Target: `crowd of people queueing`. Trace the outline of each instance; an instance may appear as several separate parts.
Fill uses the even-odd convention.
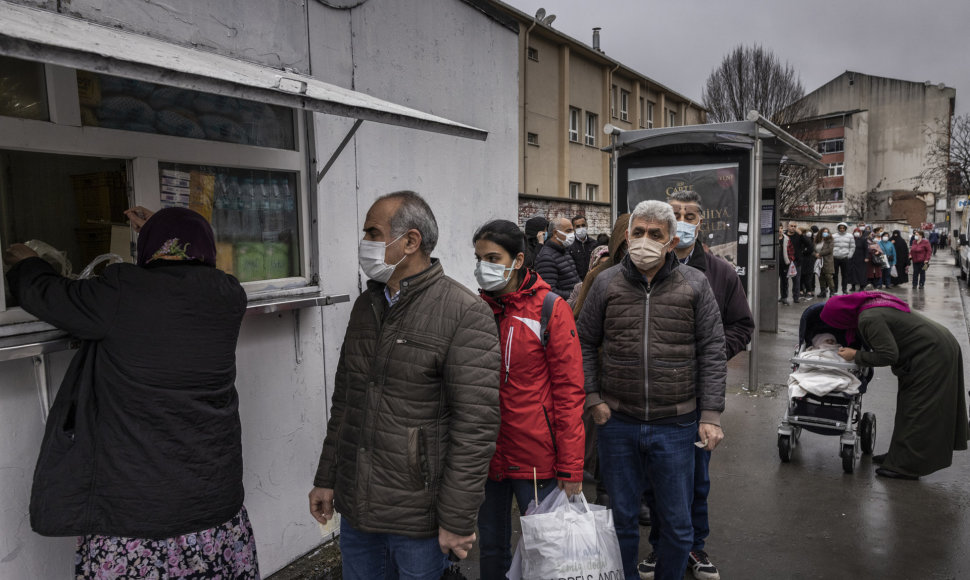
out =
[[[927,235],[923,230],[915,230],[907,241],[900,230],[887,231],[881,226],[873,227],[862,222],[849,233],[849,225],[845,222],[838,223],[835,233],[825,226],[820,228],[816,225],[801,227],[794,221],[789,221],[786,227],[779,227],[778,267],[780,282],[779,302],[786,305],[803,301],[866,290],[877,290],[894,288],[911,282],[913,290],[925,287],[925,272],[938,248],[947,246],[947,236],[934,231]]]
[[[599,478],[612,510],[625,579],[718,579],[718,570],[707,555],[709,460],[721,441],[728,360],[746,348],[755,327],[736,269],[699,243],[704,220],[701,197],[694,191],[675,192],[665,201],[643,201],[613,224],[612,235],[592,241],[584,216],[529,219],[523,233],[514,222],[497,218],[480,226],[468,242],[475,255],[477,294],[446,275],[441,261],[433,257],[439,228],[430,206],[415,192],[401,191],[378,197],[365,216],[357,263],[369,282],[352,306],[335,376],[326,434],[308,500],[311,516],[324,525],[339,512],[342,573],[346,580],[439,580],[452,558],[464,559],[478,540],[482,580],[504,579],[511,562],[511,503],[522,511],[557,488],[570,497],[582,493],[584,478]],[[65,279],[23,243],[4,250],[10,290],[25,310],[83,340],[53,404],[33,480],[30,525],[43,536],[77,535],[76,578],[259,578],[255,538],[243,501],[241,429],[235,383],[235,349],[247,297],[238,280],[216,268],[214,233],[206,220],[188,209],[132,209],[126,213],[139,234],[137,264],[110,265],[101,276],[84,280]],[[913,479],[949,465],[953,449],[966,449],[967,423],[958,345],[942,329],[879,292],[832,298],[823,316],[833,326],[861,333],[872,351],[839,350],[843,357],[872,365],[891,365],[901,380],[896,434],[881,462],[894,475]],[[825,227],[811,238],[793,223],[779,238],[797,300],[805,290],[799,274],[806,250],[821,263],[820,291],[894,284],[883,268],[863,280],[850,272],[861,243],[865,265],[878,253],[899,259],[893,242],[860,228],[848,246]],[[651,551],[640,559],[640,524],[649,513]],[[915,266],[931,259],[919,239],[908,249]],[[914,361],[936,373],[916,376],[908,370]]]

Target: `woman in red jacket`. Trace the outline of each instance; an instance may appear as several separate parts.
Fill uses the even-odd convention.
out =
[[[585,398],[581,351],[571,310],[565,300],[556,299],[546,327],[547,339],[543,346],[541,324],[543,301],[551,288],[537,273],[525,267],[525,238],[516,225],[508,220],[494,220],[484,225],[474,234],[473,241],[478,262],[475,273],[483,298],[493,309],[499,329],[502,360],[500,391],[501,425],[485,488],[485,499],[479,514],[481,580],[504,579],[511,563],[511,503],[514,495],[522,514],[535,496],[533,477],[537,479],[539,501],[558,486],[571,496],[582,492],[584,449],[583,406]]]
[[[914,240],[910,252],[910,257],[913,263],[913,278],[912,285],[913,289],[923,288],[925,284],[925,271],[933,253],[933,249],[929,241],[925,239],[923,231],[917,230],[914,234]]]

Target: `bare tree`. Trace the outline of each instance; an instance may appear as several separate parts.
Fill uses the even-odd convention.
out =
[[[818,215],[821,210],[819,199],[822,178],[819,170],[792,163],[782,163],[779,168],[778,185],[776,191],[777,204],[781,217],[796,217]]]
[[[935,125],[924,127],[924,132],[929,142],[925,168],[916,179],[916,189],[928,189],[934,191],[948,191],[950,195],[963,197],[970,194],[970,114],[963,114],[947,119],[937,119]]]
[[[726,55],[719,66],[714,69],[706,81],[702,94],[703,105],[708,109],[708,122],[727,122],[744,120],[750,110],[756,110],[777,124],[783,124],[809,116],[803,105],[804,89],[794,69],[787,62],[783,64],[771,51],[760,46],[747,47],[739,45]]]

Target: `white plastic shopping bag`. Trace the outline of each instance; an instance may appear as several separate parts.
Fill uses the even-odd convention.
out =
[[[794,262],[791,262],[788,269],[787,276],[787,277],[792,278],[796,276],[797,274],[797,268]]]
[[[512,580],[546,580],[573,577],[615,579],[619,580],[624,577],[621,556],[612,516],[612,511],[602,506],[589,505],[582,494],[578,494],[579,501],[569,501],[563,490],[556,490],[521,518],[522,536],[508,576]]]

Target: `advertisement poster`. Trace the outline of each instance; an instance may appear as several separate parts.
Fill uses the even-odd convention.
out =
[[[703,211],[703,219],[698,237],[713,253],[738,266],[738,163],[719,163],[713,164],[634,168],[628,170],[627,198],[628,206],[624,211],[632,211],[636,204],[645,200],[657,200],[666,201],[668,196],[675,191],[693,190],[700,195]]]

